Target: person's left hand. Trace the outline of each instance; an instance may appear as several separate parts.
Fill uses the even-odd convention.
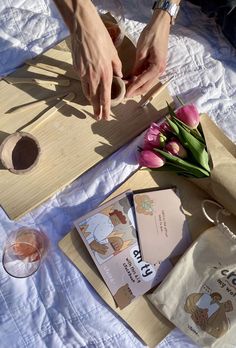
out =
[[[168,42],[170,27],[170,15],[165,11],[160,11],[156,10],[150,23],[146,26],[141,34],[137,44],[136,59],[133,71],[133,75],[127,90],[126,96],[131,97],[138,95],[144,94],[150,90],[158,81],[159,76],[164,72],[167,60]]]

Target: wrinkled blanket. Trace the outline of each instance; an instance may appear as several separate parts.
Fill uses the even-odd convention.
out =
[[[10,231],[18,226],[25,225],[43,229],[49,237],[51,242],[50,253],[40,269],[36,274],[26,279],[13,279],[0,266],[0,348],[87,347],[136,348],[144,345],[108,308],[80,273],[69,261],[58,248],[57,243],[71,228],[74,220],[95,207],[112,192],[133,172],[138,168],[136,154],[137,145],[141,143],[139,137],[85,174],[64,190],[56,195],[16,223],[9,220],[2,210],[0,210],[0,255],[5,240]],[[172,95],[180,95],[182,99],[188,102],[195,102],[201,111],[207,112],[232,140],[236,142],[236,94],[236,52],[216,25],[213,19],[209,19],[195,6],[183,1],[176,25],[172,28],[169,43],[169,55],[167,69],[163,78],[174,76],[170,88]],[[26,60],[42,52],[64,38],[68,32],[53,2],[49,0],[1,0],[0,5],[0,75],[5,76]],[[135,41],[151,14],[152,1],[146,0],[141,1],[123,0],[126,31]],[[194,347],[191,342],[176,329],[159,345],[163,347]]]

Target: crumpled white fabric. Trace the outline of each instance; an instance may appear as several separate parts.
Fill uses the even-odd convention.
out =
[[[71,229],[74,220],[95,207],[114,190],[138,168],[136,147],[141,143],[141,136],[92,169],[65,189],[17,222],[10,221],[1,209],[0,212],[0,259],[4,242],[11,230],[19,226],[25,225],[43,229],[50,239],[51,247],[47,258],[37,273],[26,279],[13,279],[4,271],[0,263],[0,348],[45,347],[55,348],[66,347],[102,347],[138,348],[145,346],[104,303],[80,273],[63,254],[57,246],[58,241]],[[170,88],[173,95],[179,94],[186,102],[195,102],[201,111],[207,112],[234,142],[236,138],[236,124],[235,120],[236,108],[236,53],[218,29],[213,20],[205,17],[198,8],[183,1],[180,13],[176,24],[173,28],[169,43],[169,56],[167,69],[163,78],[175,76]],[[1,0],[0,5],[0,75],[6,75],[26,60],[40,53],[66,36],[68,32],[52,0]],[[134,1],[123,0],[126,20],[125,25],[128,34],[136,41],[151,13],[152,0]],[[190,340],[175,328],[160,344],[161,348],[196,347]]]

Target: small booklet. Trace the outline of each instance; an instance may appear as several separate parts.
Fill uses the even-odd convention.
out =
[[[134,193],[131,191],[127,191],[95,209],[74,222],[75,226],[112,295],[119,308],[122,309],[132,302],[135,298],[146,293],[162,281],[173,265],[168,256],[177,256],[171,253],[175,243],[179,242],[178,238],[181,238],[183,223],[181,214],[181,222],[177,227],[179,230],[165,232],[163,221],[163,230],[167,237],[164,240],[166,250],[162,250],[163,246],[163,240],[159,246],[156,238],[159,234],[155,235],[151,212],[154,206],[152,201],[158,199],[159,192],[167,190],[156,190],[152,193],[158,196],[154,199],[153,196],[149,202],[145,201],[141,205],[145,212],[149,211],[147,216],[151,217],[150,222],[142,220],[139,215],[144,213],[137,204],[140,199],[140,193]],[[147,252],[147,255],[153,255],[153,260],[158,261],[152,264],[143,258],[140,250],[139,237],[143,247],[146,240],[149,250],[144,248]],[[159,199],[158,208],[162,215],[162,200]],[[166,199],[171,207],[170,197],[167,192]],[[175,205],[173,208],[173,215],[178,217],[179,211],[174,211]],[[168,247],[168,240],[170,237],[170,247]],[[152,233],[150,234],[150,227],[152,227]],[[137,225],[138,226],[139,236],[137,233]],[[137,215],[138,221],[135,220]],[[174,237],[175,232],[177,237]],[[135,206],[137,210],[135,213]]]

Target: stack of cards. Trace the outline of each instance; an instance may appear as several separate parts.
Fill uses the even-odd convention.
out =
[[[161,282],[165,276],[173,266],[173,262],[184,252],[191,242],[187,228],[184,214],[181,209],[181,202],[175,189],[171,189],[133,192],[127,191],[75,221],[75,225],[88,250],[119,308],[124,308],[137,297],[144,294]]]

